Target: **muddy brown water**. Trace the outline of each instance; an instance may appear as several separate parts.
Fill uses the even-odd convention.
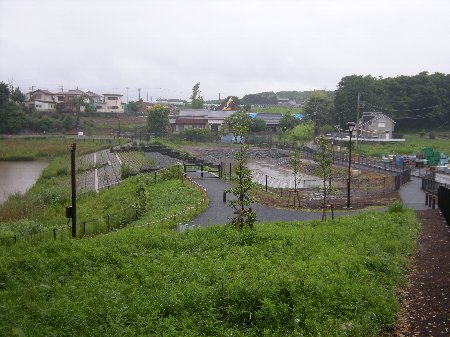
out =
[[[6,201],[10,195],[18,192],[23,193],[27,191],[31,187],[32,187],[39,177],[44,169],[48,164],[47,162],[31,161],[33,162],[15,161],[0,161],[0,204]]]

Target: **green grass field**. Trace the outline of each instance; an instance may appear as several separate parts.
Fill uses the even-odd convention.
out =
[[[425,147],[433,148],[434,151],[443,152],[447,157],[450,156],[450,140],[447,134],[443,133],[441,135],[437,135],[435,139],[431,139],[427,137],[422,137],[417,134],[407,134],[403,137],[407,140],[403,143],[387,144],[360,144],[360,153],[370,156],[378,157],[382,154],[414,155],[420,152]]]
[[[413,211],[371,212],[326,223],[316,221],[289,223],[257,224],[254,230],[238,231],[228,226],[221,226],[178,232],[154,228],[150,230],[128,228],[115,233],[77,240],[47,242],[37,246],[19,244],[11,247],[0,247],[0,330],[6,335],[37,336],[340,336],[377,336],[394,323],[399,307],[396,291],[405,284],[405,275],[418,231],[418,224]]]

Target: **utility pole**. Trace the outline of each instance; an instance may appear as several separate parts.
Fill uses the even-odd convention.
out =
[[[359,137],[359,133],[361,125],[359,121],[360,109],[360,98],[361,94],[362,93],[358,92],[357,99],[357,111],[356,128],[356,141],[355,146],[357,150],[359,149],[359,145],[358,141]]]
[[[72,202],[72,211],[71,215],[72,219],[72,237],[76,239],[76,226],[77,222],[76,213],[76,174],[75,159],[76,143],[72,143],[70,146],[71,154],[71,184],[72,192],[71,190]]]
[[[139,102],[141,100],[140,91],[141,93],[141,88],[138,88],[139,96]]]
[[[128,97],[128,93],[129,87],[126,87],[127,93],[127,105],[129,102]]]
[[[147,91],[146,102],[148,102],[148,89]]]

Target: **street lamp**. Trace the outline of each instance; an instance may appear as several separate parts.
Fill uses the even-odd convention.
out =
[[[355,128],[356,124],[353,122],[348,122],[347,125],[350,139],[349,142],[349,152],[348,171],[347,190],[347,209],[351,209],[350,202],[350,193],[351,175],[351,160],[352,154],[351,156],[352,142],[352,134]]]

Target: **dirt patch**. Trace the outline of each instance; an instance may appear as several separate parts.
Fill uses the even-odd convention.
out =
[[[450,228],[438,210],[425,210],[416,212],[422,224],[421,231],[408,280],[408,285],[402,296],[403,302],[401,315],[397,325],[394,330],[389,336],[450,336]]]

